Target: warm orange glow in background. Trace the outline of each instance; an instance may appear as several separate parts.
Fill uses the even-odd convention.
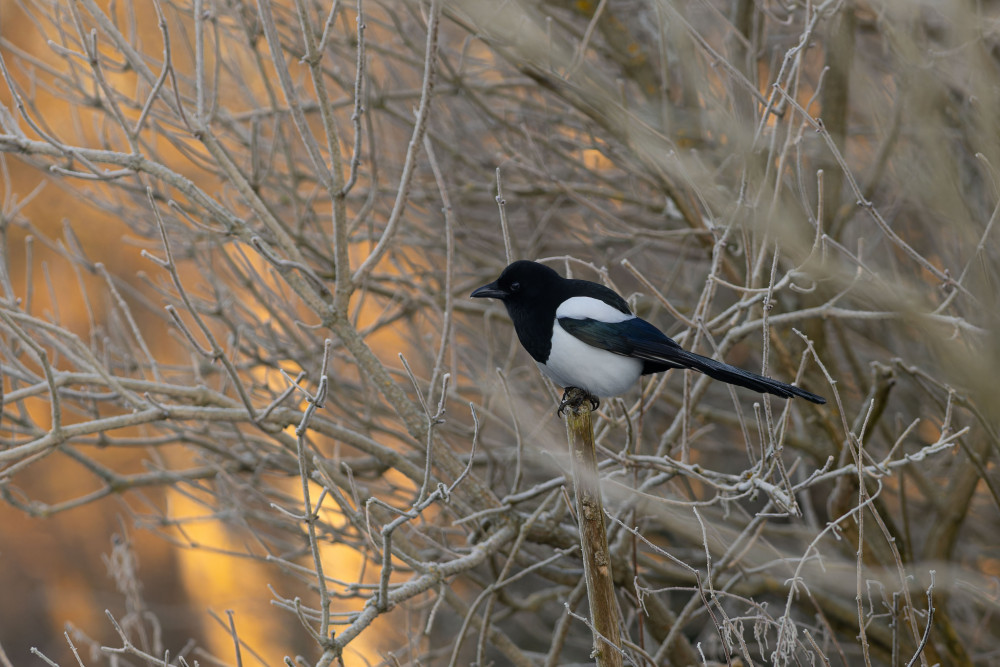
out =
[[[511,164],[519,171],[506,191],[511,196],[511,217],[544,201],[549,209],[541,213],[543,223],[520,238],[514,233],[514,253],[551,251],[560,242],[570,249],[555,251],[552,256],[578,252],[575,257],[592,251],[616,271],[624,270],[610,263],[648,250],[653,260],[661,260],[652,250],[667,247],[660,244],[660,234],[684,233],[684,241],[673,247],[675,266],[657,266],[656,271],[668,279],[666,299],[687,291],[688,305],[699,300],[697,286],[708,259],[730,252],[718,242],[718,255],[710,246],[723,239],[719,233],[724,224],[737,231],[728,241],[734,245],[731,258],[736,265],[753,262],[753,244],[781,241],[782,260],[795,256],[795,237],[806,229],[805,245],[801,249],[808,252],[812,229],[826,233],[822,224],[810,222],[814,203],[821,211],[828,200],[839,205],[842,198],[845,210],[855,205],[849,188],[840,182],[841,167],[822,157],[827,155],[827,148],[806,118],[788,110],[789,101],[775,98],[785,108],[763,120],[763,134],[773,136],[788,144],[774,155],[762,151],[756,154],[767,162],[768,179],[774,179],[762,192],[727,189],[724,183],[739,167],[733,166],[751,154],[745,150],[756,128],[751,123],[733,122],[741,110],[733,106],[734,75],[693,49],[698,65],[689,69],[671,65],[680,76],[664,79],[663,91],[643,90],[650,98],[663,106],[656,109],[668,122],[659,125],[645,120],[647,110],[625,104],[631,92],[624,84],[621,90],[605,90],[585,78],[583,69],[560,66],[555,68],[559,76],[566,75],[567,91],[581,92],[600,102],[590,113],[601,114],[605,103],[612,111],[608,116],[620,114],[620,118],[610,119],[630,127],[603,135],[592,127],[593,116],[580,124],[551,121],[543,115],[563,102],[572,111],[572,103],[558,99],[558,90],[540,90],[523,83],[524,72],[516,71],[526,64],[539,64],[528,57],[534,52],[526,47],[525,61],[494,68],[493,59],[499,57],[489,48],[486,34],[465,34],[460,64],[463,68],[479,68],[472,76],[466,71],[455,74],[455,69],[438,76],[434,111],[427,135],[432,142],[448,136],[441,133],[441,126],[464,120],[456,101],[453,109],[448,104],[466,94],[471,100],[476,86],[502,84],[516,91],[482,99],[511,101],[511,106],[496,110],[498,117],[509,114],[510,128],[492,118],[483,121],[482,137],[462,138],[463,144],[447,147],[463,157],[457,164],[471,165],[472,175],[449,176],[467,192],[475,191],[480,203],[452,209],[458,215],[467,215],[466,240],[472,246],[481,245],[456,262],[452,288],[471,276],[471,264],[477,271],[493,261],[499,267],[502,264],[503,244],[483,234],[482,239],[469,239],[487,227],[471,217],[480,213],[485,200],[489,205],[489,215],[496,213],[490,189],[497,184],[493,181],[492,160],[506,167]],[[224,504],[213,507],[224,493],[214,495],[206,489],[225,488],[224,483],[240,484],[250,475],[242,467],[229,479],[206,479],[203,487],[197,480],[169,487],[163,484],[111,494],[103,499],[49,517],[30,516],[32,508],[19,509],[0,499],[0,644],[14,665],[34,664],[37,660],[28,650],[33,646],[63,665],[76,663],[63,636],[67,623],[92,639],[95,645],[117,646],[120,642],[104,611],[108,610],[119,620],[127,612],[126,597],[116,586],[105,557],[111,553],[114,537],[125,530],[138,560],[137,581],[141,584],[144,601],[162,624],[164,645],[174,656],[192,641],[205,651],[187,656],[189,664],[237,664],[233,639],[227,626],[227,612],[232,612],[239,638],[268,665],[281,665],[285,656],[303,655],[311,662],[317,657],[317,644],[293,612],[273,604],[276,599],[301,599],[303,607],[315,608],[319,600],[314,581],[304,581],[301,572],[290,572],[295,566],[312,570],[312,555],[300,533],[306,531],[304,522],[283,514],[258,534],[251,518],[233,510],[231,522],[218,518],[226,513]],[[11,182],[0,184],[0,189],[24,197],[44,183],[41,193],[21,211],[23,217],[37,227],[38,235],[32,242],[23,228],[10,225],[7,240],[12,264],[8,268],[17,296],[28,299],[27,275],[35,288],[25,311],[59,322],[82,339],[106,335],[110,338],[120,334],[110,324],[122,319],[101,275],[77,275],[56,249],[47,246],[45,240],[65,239],[64,228],[72,229],[89,261],[102,263],[110,274],[150,299],[154,307],[134,308],[139,328],[157,362],[187,368],[202,361],[206,377],[223,378],[217,369],[191,351],[162,309],[162,298],[149,283],[164,285],[167,291],[175,291],[161,267],[139,255],[143,248],[160,258],[164,253],[154,232],[152,238],[141,238],[114,215],[100,208],[97,196],[113,192],[112,188],[96,184],[76,188],[73,181],[50,180],[41,171],[19,160],[17,155],[0,154],[9,172]],[[417,169],[426,182],[415,185],[400,225],[427,230],[428,245],[440,243],[430,254],[421,246],[393,247],[376,268],[378,278],[361,286],[346,309],[369,345],[411,397],[415,392],[400,369],[398,354],[402,353],[421,382],[430,375],[427,362],[437,353],[442,331],[424,325],[441,313],[442,304],[436,300],[445,291],[437,286],[445,284],[441,266],[435,266],[443,254],[444,227],[419,226],[429,220],[439,222],[438,199],[446,199],[433,190],[434,181],[427,176],[429,160],[421,157]],[[419,66],[421,55],[415,48],[413,54],[401,48],[399,52],[371,57],[368,72],[374,89],[371,106],[384,112],[389,120],[375,114],[365,115],[379,119],[373,122],[372,136],[362,133],[372,154],[359,155],[362,165],[357,189],[347,197],[348,207],[358,207],[358,192],[369,187],[375,222],[353,230],[347,253],[356,269],[375,247],[378,227],[392,206],[402,157],[406,152],[412,118],[398,115],[412,112],[411,106],[390,107],[385,98],[396,94],[415,107],[419,97]],[[322,338],[329,334],[316,328],[316,314],[295,304],[301,303],[265,257],[246,245],[246,236],[238,239],[221,233],[215,238],[209,232],[206,247],[213,261],[246,268],[254,287],[277,295],[268,305],[278,301],[289,311],[269,311],[263,300],[246,297],[252,289],[246,285],[229,285],[234,306],[265,324],[275,321],[275,313],[301,315],[301,323],[288,323],[289,339],[299,334],[322,350]],[[274,123],[260,130],[262,143],[285,131],[292,137],[298,131],[281,117],[288,110],[277,86],[265,92],[263,80],[274,73],[265,38],[254,36],[263,64],[251,62],[251,47],[225,54],[227,63],[253,72],[238,84],[224,68],[219,76],[219,95],[235,101],[225,108],[243,132],[251,117],[263,119],[262,126]],[[328,242],[325,231],[331,228],[332,196],[311,180],[313,175],[303,177],[295,156],[268,156],[275,174],[288,177],[274,190],[266,190],[271,184],[260,186],[271,196],[277,216],[294,209],[303,219],[303,227],[314,223],[316,246],[325,251],[309,257],[323,257],[326,264],[332,255],[324,244]],[[50,504],[70,501],[103,488],[97,474],[55,448],[46,453],[44,465],[29,465],[12,475],[8,489],[23,489],[29,497]],[[102,136],[113,136],[121,143],[122,130],[107,119],[109,113],[79,104],[67,103],[42,86],[34,87],[29,74],[13,65],[13,74],[24,88],[31,91],[31,115],[65,131],[67,137],[78,137],[89,145],[102,145]],[[175,145],[166,139],[170,131],[150,132],[148,150],[224,205],[243,206],[241,195],[231,184],[202,165],[212,165],[214,158],[206,155],[206,149],[184,129],[174,131]],[[337,599],[336,594],[350,584],[361,583],[363,588],[378,584],[380,566],[377,549],[346,543],[324,544],[319,557],[333,593],[331,612],[337,620],[331,628],[339,632],[344,617],[361,609],[362,602],[353,596],[348,602]],[[348,646],[345,662],[348,666],[387,662],[382,652],[387,648],[427,641],[420,628],[407,627],[419,614],[407,613],[441,599],[434,590],[397,609],[400,613],[384,613]],[[151,460],[168,470],[184,470],[203,465],[196,447],[187,447],[185,443],[173,442],[152,448],[73,444],[87,456],[117,472],[149,471]],[[371,392],[351,395],[373,399],[351,403],[363,415],[376,401],[383,403],[376,415],[363,421],[373,442],[399,450],[403,429],[400,423],[382,415],[392,414],[375,389],[361,376],[361,367],[338,347],[330,362],[330,380]],[[10,65],[25,54],[60,72],[67,60],[55,56],[46,41],[20,8],[23,0],[0,0],[0,38],[7,40],[0,48],[11,55],[5,61]],[[252,401],[269,392],[279,393],[288,381],[280,374],[279,368],[293,379],[300,371],[310,371],[310,377],[303,383],[314,387],[316,369],[298,367],[307,364],[313,348],[299,355],[279,346],[272,351],[274,358],[246,364],[247,383],[257,392]],[[489,350],[488,359],[477,368],[478,375],[465,374],[457,361],[452,367],[454,384],[487,383],[497,378],[482,379],[494,370],[488,368],[501,345],[491,339],[501,335],[489,329],[498,321],[491,314],[482,320],[487,325],[482,335],[488,342],[473,340],[462,320],[471,311],[460,311],[456,305],[451,355],[457,358]],[[821,39],[804,50],[793,84],[782,82],[807,113],[818,118],[823,112],[817,90],[826,90],[817,83],[830,60]],[[894,77],[876,69],[852,74],[863,82],[850,84],[862,90],[850,113],[866,117],[863,123],[851,119],[852,132],[860,125],[878,125],[867,117],[879,120],[889,112],[876,113],[864,106],[892,108],[896,94]],[[679,422],[686,430],[681,438],[691,447],[687,462],[707,468],[722,460],[720,444],[703,449],[697,447],[727,428],[737,432],[733,423],[712,423],[714,412],[706,412],[704,417],[692,412],[690,422]],[[856,407],[856,400],[864,390],[864,373],[830,375],[846,403],[832,400],[824,410],[809,417],[808,431],[839,433],[841,426],[836,423],[841,417],[834,410],[843,410],[843,415]],[[866,174],[875,160],[884,139],[880,128],[849,134],[842,149],[850,171]],[[782,64],[773,55],[747,57],[742,64],[755,73],[747,73],[748,82],[740,92],[751,107],[759,102],[755,94],[769,100],[775,93],[768,83],[774,79],[774,72],[769,70]],[[904,212],[893,210],[892,226],[902,237],[927,247],[920,250],[929,265],[945,270],[949,263],[944,258],[945,249],[934,249],[934,233],[910,222]],[[895,514],[905,499],[929,507],[934,498],[929,497],[940,480],[931,478],[926,485],[904,483],[904,474],[880,481],[889,492],[883,500]],[[294,464],[287,470],[264,469],[262,476],[273,495],[261,493],[261,507],[275,497],[287,497],[293,505],[302,499],[302,482],[295,473]],[[886,241],[869,221],[870,233],[862,228],[845,236],[858,243],[858,257],[871,253],[873,267],[884,260],[883,256],[905,259],[899,248]],[[159,58],[162,41],[149,0],[135,0],[138,40],[152,57]],[[886,210],[919,204],[935,208],[944,220],[948,199],[935,195],[943,189],[927,188],[925,194],[906,193],[906,188],[922,189],[919,179],[900,179],[899,197]],[[517,408],[517,401],[527,405],[529,398],[514,396],[508,409],[507,400],[491,402],[487,396],[483,412],[489,412],[496,405],[504,406],[484,418],[485,429],[507,427],[508,412],[512,420],[519,420],[522,414],[536,414],[546,407],[543,403],[534,403],[521,412]],[[805,206],[788,206],[780,200],[791,190],[784,180],[790,182],[818,165],[825,173],[826,194],[811,180],[794,190]],[[824,335],[832,321],[846,340],[856,322],[844,319],[810,316],[803,328],[812,340]],[[536,385],[540,385],[537,370],[516,343],[501,350],[509,350],[508,367],[516,367],[509,376],[523,382],[526,371]],[[288,46],[285,55],[296,88],[305,100],[314,94],[307,65],[293,57],[294,48]],[[946,434],[951,426],[933,416],[922,416],[911,440],[930,444]],[[189,269],[180,276],[189,293],[213,302],[210,267],[205,274]],[[413,481],[398,470],[378,471],[379,480],[396,495],[387,500],[397,501],[413,490]],[[685,499],[698,500],[716,493],[709,479],[679,477],[678,486]],[[839,280],[834,269],[803,269],[799,274],[816,283],[809,289],[819,295]],[[530,446],[543,450],[553,442],[551,452],[563,451],[561,426],[557,429],[557,438],[551,439],[547,423],[532,429]],[[174,66],[186,77],[193,71],[191,35],[185,35],[183,46],[171,50]],[[762,214],[760,205],[747,203],[754,198],[774,198],[767,214],[775,218],[766,222],[775,228],[758,238],[751,218]],[[134,72],[106,72],[111,84],[124,92],[148,87]],[[319,434],[310,440],[322,456],[332,459],[351,446]],[[40,425],[50,421],[47,392],[22,403]],[[483,582],[472,577],[446,580],[450,592],[472,599]],[[739,285],[718,283],[719,299],[705,309],[713,308],[728,299],[731,304],[751,293],[764,290],[741,290]],[[492,449],[487,448],[487,483],[501,488],[505,472]],[[317,510],[325,523],[339,527],[348,520],[338,512],[336,502],[326,496],[323,506]],[[979,575],[1000,576],[1000,560],[993,555],[973,555]],[[911,322],[906,320],[908,305],[900,305],[901,321],[885,325],[893,327],[892,336],[919,338]],[[757,353],[747,342],[725,353],[727,361],[749,368],[752,360],[747,355]],[[295,425],[282,427],[285,429],[275,434],[253,431],[259,442],[269,438],[285,447],[295,440]],[[155,433],[160,436],[170,432],[149,426],[115,430],[113,436],[141,439]],[[641,167],[629,172],[627,164],[638,155],[637,165],[644,163],[663,172],[656,175],[657,185],[642,184]],[[557,146],[563,153],[557,156],[542,155],[537,161],[512,136],[523,131],[526,145],[532,138],[542,138],[531,149],[541,154]],[[419,519],[428,525],[443,526],[448,520],[447,510],[432,505]],[[724,44],[733,28],[722,21],[703,35],[708,42]],[[653,429],[653,416],[660,407],[652,406],[650,412],[640,412],[640,420],[635,424],[637,443],[645,432]],[[354,149],[347,136],[353,137],[353,125],[343,120],[340,150],[346,163]],[[906,170],[907,153],[894,154],[884,167],[886,183],[894,170]],[[766,306],[750,299],[733,309],[731,322]],[[350,117],[352,92],[339,93],[336,112],[342,120]],[[320,261],[312,262],[305,272],[314,271],[317,279],[331,285],[332,266],[316,266]],[[352,82],[354,63],[347,59],[329,66],[337,69],[337,76]],[[247,108],[251,98],[265,100],[276,90],[276,109]],[[252,323],[236,334],[226,329],[222,318],[210,321],[221,341],[228,334],[236,336],[254,327]],[[654,542],[667,549],[680,543],[669,531],[654,534]],[[915,273],[925,272],[912,284],[920,289],[936,283],[931,271],[918,267]],[[277,532],[288,529],[288,542],[275,541],[272,543],[260,537],[271,527]],[[612,5],[586,0],[569,5],[591,16],[598,6]],[[324,136],[321,114],[309,112],[306,121],[318,136]],[[428,286],[434,287],[400,308],[399,295]],[[454,527],[444,529],[442,542],[446,549],[448,540],[465,538],[460,532],[467,529]],[[294,394],[284,405],[303,412],[307,404],[301,394]],[[860,367],[869,360],[866,354],[845,354],[846,364]],[[741,441],[755,447],[763,432],[752,432],[733,441],[738,448]],[[639,59],[650,53],[642,48],[649,45],[627,44],[628,56]],[[782,337],[773,329],[771,341],[774,356],[792,355],[780,349]],[[879,336],[870,336],[887,349],[877,349],[873,356],[884,355],[887,359],[896,353]],[[406,581],[410,574],[398,560],[392,583]],[[274,544],[293,544],[291,555],[268,553]],[[352,8],[342,9],[337,22],[348,26],[353,20]],[[936,455],[942,459],[965,455],[959,446]],[[372,30],[391,24],[384,16],[371,16]],[[611,186],[634,179],[634,195]],[[411,60],[405,65],[414,69],[395,72],[401,53]],[[0,102],[10,105],[10,93],[0,80]],[[505,318],[502,327],[496,327],[509,341],[515,341]],[[722,166],[712,163],[720,146],[727,155]],[[813,359],[808,357],[806,373],[814,373],[813,381],[820,380],[820,373],[813,368]],[[859,302],[872,295],[869,287],[858,285]],[[295,26],[294,13],[286,3],[283,19]],[[842,361],[833,352],[825,359],[834,370]],[[525,216],[511,225],[523,231],[525,217],[537,221],[534,212]],[[711,321],[699,306],[694,311],[700,324]],[[981,479],[979,491],[985,503],[991,489]],[[219,49],[239,49],[240,45],[221,39]],[[319,485],[310,486],[312,503],[322,495]],[[301,188],[301,201],[280,188]],[[663,186],[675,179],[680,184],[672,195]],[[69,424],[89,417],[68,413],[65,418]],[[582,68],[590,57],[599,58],[597,51],[581,54]],[[242,664],[258,664],[248,652],[242,653]],[[80,636],[73,635],[78,647],[93,649]],[[525,193],[518,205],[524,207],[520,212],[513,211],[517,193]],[[184,197],[176,188],[164,186],[181,203]],[[291,154],[301,146],[298,139],[288,140]],[[812,303],[810,294],[803,287],[801,304]],[[250,423],[240,425],[242,437],[255,428]],[[453,50],[439,57],[442,62],[456,54],[452,44],[447,47]],[[119,15],[134,7],[115,3]],[[637,212],[647,216],[638,220],[636,225],[628,218]],[[683,400],[687,404],[689,393],[679,394],[673,408]],[[123,112],[135,121],[137,110],[124,108]],[[376,542],[380,528],[376,520],[371,527]],[[194,85],[188,80],[180,86],[189,94]],[[680,386],[680,372],[674,372],[670,381]],[[410,35],[392,33],[392,39],[407,40]],[[413,5],[412,11],[418,17],[424,6]],[[182,321],[191,322],[190,313],[180,312]],[[680,210],[687,199],[691,216]],[[155,229],[152,211],[148,211],[150,229]],[[550,243],[543,238],[545,232],[558,240]],[[801,447],[820,451],[819,443]],[[684,172],[684,161],[690,161],[690,174]],[[785,160],[794,154],[801,165]],[[245,9],[252,14],[256,9],[252,2]],[[572,181],[559,174],[576,173]],[[253,216],[247,207],[237,214]],[[107,43],[100,44],[116,60]],[[552,173],[546,173],[547,162],[551,159]],[[170,8],[180,13],[186,5]],[[838,436],[835,447],[845,447]],[[276,561],[286,557],[291,566]],[[560,193],[558,199],[543,190]],[[790,230],[787,235],[781,226],[787,223]],[[743,465],[734,456],[732,466]],[[608,430],[618,427],[608,420]],[[858,329],[867,326],[862,317]],[[382,326],[384,319],[392,319],[392,323]],[[524,174],[536,176],[537,184]],[[828,342],[826,349],[839,350]],[[526,613],[527,624],[535,619]],[[107,7],[113,0],[100,0]],[[554,136],[539,136],[549,130]],[[995,473],[995,463],[986,464]],[[381,7],[372,8],[372,13],[382,11]],[[224,26],[225,30],[235,30],[233,25]],[[748,225],[740,222],[745,213]],[[174,117],[166,122],[180,124]],[[656,138],[643,143],[644,136]],[[774,305],[768,298],[767,311]],[[622,158],[628,150],[636,153]],[[598,228],[607,225],[607,234]],[[89,302],[85,302],[81,282]],[[436,394],[441,386],[430,388]],[[173,377],[188,377],[176,372]],[[804,459],[795,463],[809,465]],[[283,196],[294,202],[280,201]],[[775,267],[779,267],[776,249]],[[78,65],[86,72],[87,64]],[[688,540],[696,545],[700,539]],[[299,507],[288,507],[290,513]],[[448,62],[453,67],[457,58]],[[530,47],[538,47],[538,39]]]
[[[317,596],[277,568],[238,555],[252,550],[252,539],[238,529],[213,520],[184,522],[183,534],[167,527],[163,537],[133,527],[123,502],[135,503],[135,499],[111,496],[41,521],[0,502],[0,642],[15,665],[39,660],[28,652],[31,646],[64,665],[73,660],[62,634],[69,623],[102,645],[120,645],[104,610],[108,609],[120,620],[125,605],[102,557],[111,553],[112,537],[125,526],[138,556],[138,574],[146,603],[163,624],[164,645],[175,656],[191,639],[224,663],[235,664],[234,645],[228,630],[212,619],[209,610],[225,622],[227,610],[233,610],[239,637],[270,664],[281,664],[283,656],[310,655],[317,649],[293,613],[270,605],[269,585],[284,598],[299,596],[309,605]],[[103,263],[111,275],[133,280],[139,271],[154,273],[157,268],[138,254],[141,247],[123,241],[132,234],[122,222],[79,199],[81,194],[48,181],[41,193],[21,213],[49,238],[61,238],[64,223],[73,229],[89,259]],[[67,264],[36,240],[31,267],[35,277],[31,311],[39,315],[57,308],[62,323],[86,340],[90,333],[87,312],[78,293],[78,279]],[[98,481],[80,466],[62,457],[56,465],[31,468],[15,476],[14,482],[33,496],[54,504],[100,488]],[[13,0],[0,0],[0,36],[22,51],[62,67]],[[205,507],[181,492],[157,488],[140,490],[146,502],[164,509],[169,517],[191,519],[205,515]],[[185,362],[163,325],[139,310],[140,325],[154,356],[163,363]],[[328,549],[323,554],[326,575],[354,582],[362,568],[359,554],[347,547]],[[380,618],[367,633],[350,644],[347,655],[378,661],[378,638],[398,640],[398,630]],[[23,198],[45,179],[35,168],[4,155],[11,180],[3,186]],[[23,229],[10,228],[11,273],[16,291],[23,295],[28,260]],[[44,91],[37,92],[35,112],[50,123],[59,118],[71,123],[80,111]],[[196,179],[210,193],[213,183],[174,147],[162,142],[155,147],[174,170]],[[88,451],[96,460],[114,461],[116,470],[140,470],[145,456],[135,449]],[[160,43],[151,7],[136,7],[144,41]],[[391,356],[405,348],[405,339],[384,328],[372,340],[373,347],[384,345]],[[47,423],[49,409],[44,400],[27,401],[39,423]],[[98,325],[110,315],[113,303],[91,302]],[[254,253],[245,253],[263,278],[271,278],[271,268]],[[49,267],[57,303],[53,303],[41,277],[43,262]],[[108,73],[113,85],[128,87],[136,75]],[[302,494],[298,478],[281,481],[290,497]],[[189,452],[173,449],[174,465],[191,465]],[[380,315],[366,306],[361,313],[362,323],[373,321]],[[185,50],[179,48],[173,59],[177,68],[184,68]],[[195,293],[200,275],[181,276]],[[92,136],[95,128],[82,116],[78,125]],[[11,104],[7,85],[0,85],[0,101]],[[99,287],[103,279],[84,275],[85,285]],[[367,579],[377,582],[377,569],[369,567]],[[334,601],[334,613],[350,609]],[[293,377],[299,368],[286,368]],[[91,295],[107,293],[98,287]],[[253,661],[244,654],[244,665]]]

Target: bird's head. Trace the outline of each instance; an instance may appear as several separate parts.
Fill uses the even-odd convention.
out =
[[[496,280],[480,287],[471,293],[472,298],[493,298],[501,300],[508,308],[540,301],[545,294],[552,292],[562,279],[556,271],[540,263],[524,260],[519,260],[507,266]]]

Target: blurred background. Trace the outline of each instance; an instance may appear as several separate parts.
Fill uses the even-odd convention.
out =
[[[997,618],[1000,339],[997,335],[1000,177],[1000,3],[712,0],[275,2],[0,0],[0,665],[57,664],[137,664],[526,664],[587,664],[591,645],[583,593],[557,388],[542,379],[498,305],[466,298],[513,259],[540,259],[564,274],[609,284],[686,348],[805,387],[829,399],[825,406],[766,398],[677,371],[644,379],[642,386],[601,406],[596,431],[626,654],[633,664],[995,664],[1000,646]]]

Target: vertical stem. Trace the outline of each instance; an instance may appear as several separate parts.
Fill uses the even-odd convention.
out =
[[[848,115],[851,101],[850,88],[851,71],[854,60],[855,43],[857,28],[856,9],[853,2],[847,2],[830,21],[829,32],[824,45],[827,54],[826,63],[826,72],[820,92],[820,107],[824,126],[840,152],[845,153],[848,139],[849,121]],[[826,199],[820,202],[823,218],[830,226],[832,238],[839,238],[845,216],[839,215],[841,204],[844,200],[843,193],[844,174],[832,157],[827,155],[819,163],[827,175]]]
[[[205,73],[204,50],[204,13],[203,0],[194,0],[193,9],[194,13],[196,65],[195,70],[196,96],[196,124],[199,129],[208,124],[209,120],[205,115]]]
[[[584,568],[594,639],[594,655],[598,667],[621,667],[623,663],[618,620],[619,614],[614,588],[596,460],[596,454],[593,434],[591,396],[579,388],[568,388],[565,415],[571,452],[576,504]]]

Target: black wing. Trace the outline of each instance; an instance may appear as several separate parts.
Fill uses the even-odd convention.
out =
[[[638,317],[616,323],[609,323],[588,319],[559,318],[558,322],[564,330],[589,345],[621,355],[637,358],[645,361],[643,374],[663,371],[669,368],[682,368],[693,369],[720,381],[784,398],[800,397],[818,404],[827,403],[824,398],[800,388],[685,350],[651,324]]]

